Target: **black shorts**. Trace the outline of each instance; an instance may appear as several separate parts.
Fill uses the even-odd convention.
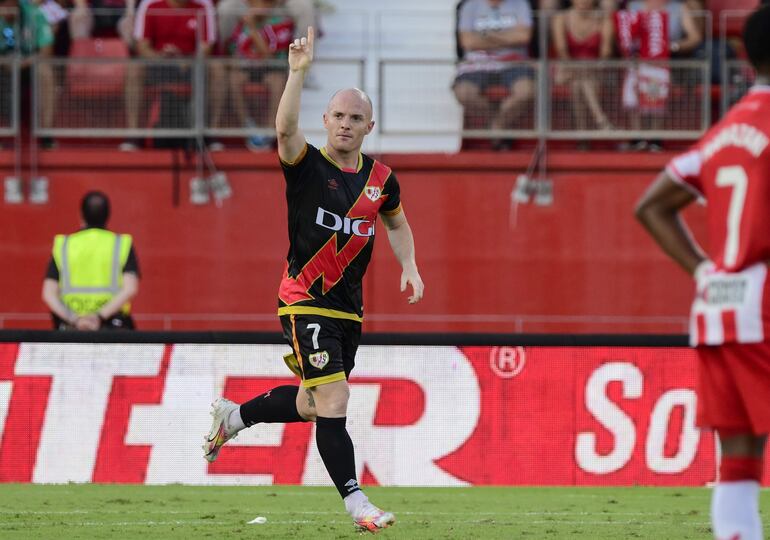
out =
[[[288,71],[285,67],[267,66],[259,66],[249,65],[244,67],[245,74],[247,73],[249,82],[258,83],[262,83],[267,75],[273,73],[279,73],[288,78]]]
[[[307,388],[347,379],[355,364],[355,355],[360,342],[361,332],[361,323],[356,321],[313,315],[280,315],[284,337],[292,348],[301,373],[302,386]]]
[[[153,64],[149,64],[146,68],[144,80],[145,87],[153,87],[163,85],[188,85],[192,84],[192,70],[188,65],[168,64],[163,65]]]
[[[516,82],[521,79],[535,79],[535,71],[529,64],[521,64],[507,69],[496,71],[486,71],[470,72],[462,74],[456,77],[453,86],[461,82],[469,82],[479,87],[483,91],[492,86],[496,86],[501,85],[509,88]]]

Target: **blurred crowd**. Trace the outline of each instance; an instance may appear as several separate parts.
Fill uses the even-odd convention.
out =
[[[515,129],[521,117],[531,110],[536,91],[534,67],[526,62],[537,56],[542,43],[546,43],[548,57],[557,62],[551,77],[552,85],[568,86],[572,105],[574,130],[613,130],[613,121],[604,109],[601,86],[608,73],[597,70],[601,60],[620,59],[637,59],[635,67],[626,68],[620,83],[623,109],[632,112],[627,129],[663,129],[662,120],[672,80],[672,71],[665,61],[670,59],[705,58],[709,53],[715,82],[719,75],[717,47],[707,47],[705,38],[709,30],[703,0],[542,0],[534,7],[529,0],[462,0],[457,6],[458,69],[453,88],[456,98],[464,108],[467,121],[495,131]],[[660,150],[660,140],[629,142],[634,149]],[[533,7],[548,15],[547,25],[541,26],[534,20]],[[496,148],[506,148],[511,142],[499,138],[492,141]],[[579,66],[579,61],[592,61],[591,68]],[[548,34],[544,41],[538,33],[544,27]]]
[[[664,118],[673,85],[678,83],[676,71],[667,63],[670,59],[709,59],[713,84],[720,78],[718,42],[705,39],[712,31],[703,0],[461,0],[457,5],[457,73],[451,89],[464,111],[465,129],[481,129],[493,134],[493,147],[505,150],[512,142],[503,135],[532,121],[538,89],[536,58],[545,53],[554,65],[547,74],[551,86],[563,89],[570,106],[562,116],[570,116],[571,130],[608,132],[614,129],[655,132],[665,128]],[[19,49],[25,58],[99,55],[96,49],[117,48],[112,57],[168,61],[162,65],[131,62],[125,66],[119,90],[123,98],[120,125],[129,130],[163,126],[166,116],[177,122],[188,114],[184,109],[190,98],[190,69],[183,62],[195,55],[228,60],[207,63],[207,126],[215,129],[237,127],[253,133],[244,142],[252,150],[271,148],[275,141],[268,135],[286,77],[285,60],[289,43],[312,25],[318,27],[322,0],[0,0],[0,56]],[[38,64],[38,127],[53,127],[57,73],[49,62]],[[161,116],[151,125],[147,97],[149,89],[159,88]],[[660,140],[632,140],[625,144],[635,149],[660,150]],[[613,60],[635,60],[635,65],[611,72],[600,65]],[[133,151],[148,143],[139,137],[121,141],[120,150]],[[211,139],[205,142],[213,152],[222,148],[219,140]],[[42,147],[56,146],[52,138],[41,138]],[[260,108],[252,105],[256,86],[259,90]],[[613,86],[613,98],[608,100],[606,87]],[[0,68],[0,79],[9,77],[7,70]],[[315,85],[313,72],[306,84]],[[727,46],[728,58],[735,53]]]
[[[224,63],[209,63],[207,78],[215,82],[209,95],[209,114],[212,127],[219,127],[228,97],[234,113],[243,127],[255,127],[257,120],[251,117],[244,101],[243,85],[251,81],[266,86],[266,113],[260,121],[261,126],[271,126],[286,77],[285,60],[290,42],[311,25],[319,27],[319,8],[324,5],[318,0],[156,0],[0,0],[0,54],[9,54],[18,49],[22,55],[22,68],[28,67],[31,55],[46,57],[88,56],[98,53],[97,48],[123,48],[110,56],[173,60],[202,56],[245,60],[242,66]],[[125,126],[129,129],[141,128],[144,120],[140,118],[143,93],[147,87],[190,78],[183,63],[158,65],[130,63],[125,74]],[[52,127],[55,101],[54,67],[49,63],[39,63],[38,68],[40,128]],[[245,143],[254,150],[268,148],[274,143],[269,137],[253,135]],[[136,150],[145,143],[141,138],[123,140],[119,149],[126,151]],[[251,60],[273,60],[258,69],[251,69]],[[210,151],[222,149],[218,140],[207,141]],[[42,138],[42,147],[53,147],[57,143],[49,138]],[[0,69],[0,77],[7,75]],[[312,75],[308,84],[314,84]]]

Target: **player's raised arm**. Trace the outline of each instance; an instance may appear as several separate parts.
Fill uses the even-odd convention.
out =
[[[314,41],[314,31],[313,27],[308,27],[307,37],[298,38],[289,46],[289,75],[279,105],[276,116],[276,127],[279,157],[285,162],[292,163],[302,151],[306,143],[305,138],[299,127],[299,117],[302,88],[306,74],[312,64]]]

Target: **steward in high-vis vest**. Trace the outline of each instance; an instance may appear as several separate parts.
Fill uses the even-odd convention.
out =
[[[67,235],[55,235],[51,258],[43,287],[43,299],[52,312],[54,328],[65,329],[95,330],[100,328],[119,329],[134,329],[134,323],[130,313],[130,301],[138,291],[139,270],[131,235],[119,234],[105,229],[109,215],[109,201],[105,195],[99,192],[90,192],[83,198],[82,205],[83,230]]]

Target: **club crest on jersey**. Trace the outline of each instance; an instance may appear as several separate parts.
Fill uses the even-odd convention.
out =
[[[374,186],[367,186],[365,189],[365,194],[372,202],[376,202],[380,198],[382,191],[380,187]]]
[[[311,353],[308,358],[310,364],[318,369],[322,369],[328,364],[329,360],[329,355],[327,351],[320,351],[315,353]]]

